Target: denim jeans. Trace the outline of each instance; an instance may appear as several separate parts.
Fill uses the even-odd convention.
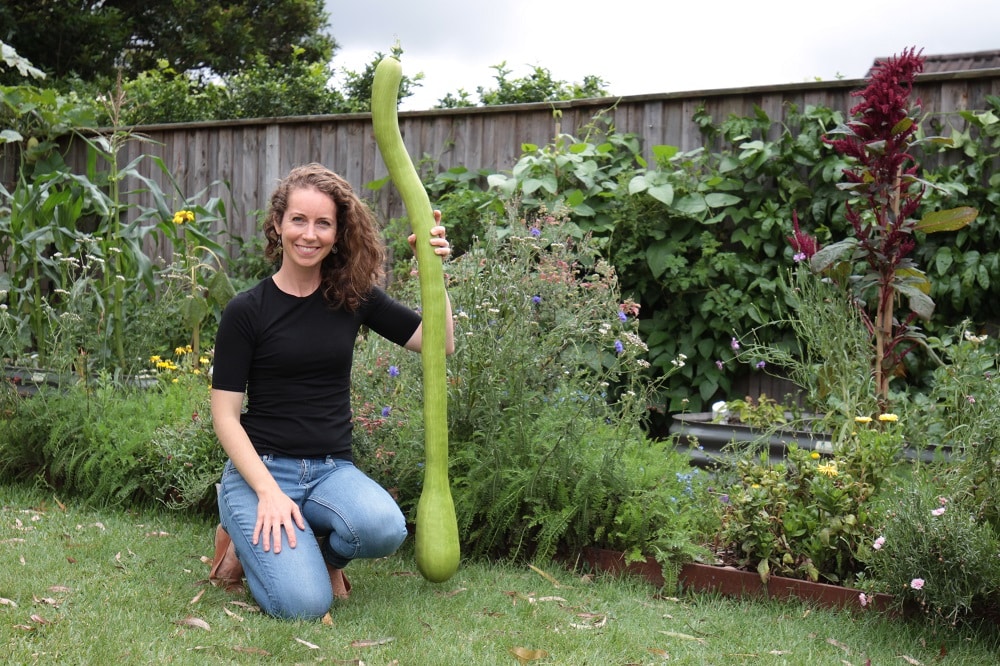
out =
[[[262,460],[279,486],[301,509],[307,528],[298,534],[296,548],[290,548],[283,529],[281,553],[263,551],[263,539],[253,546],[252,537],[257,518],[258,497],[229,460],[225,464],[219,490],[219,506],[221,523],[230,536],[243,567],[251,593],[264,612],[282,618],[315,619],[327,614],[333,600],[333,592],[326,564],[342,569],[354,558],[375,558],[390,555],[401,545],[407,534],[404,516],[391,495],[347,460],[331,458],[305,459],[263,455]]]

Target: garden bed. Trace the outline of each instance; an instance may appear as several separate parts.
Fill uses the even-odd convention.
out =
[[[892,605],[893,597],[885,594],[876,594],[862,607],[860,592],[853,588],[771,575],[765,584],[758,573],[730,567],[691,563],[683,564],[678,573],[678,587],[682,590],[704,593],[713,593],[728,597],[743,598],[797,599],[810,602],[822,607],[861,610],[866,607],[881,611],[888,610]],[[582,559],[593,571],[618,574],[625,573],[642,577],[654,586],[663,587],[666,583],[661,565],[653,557],[647,557],[645,561],[626,563],[624,553],[608,549],[588,548],[582,554]]]

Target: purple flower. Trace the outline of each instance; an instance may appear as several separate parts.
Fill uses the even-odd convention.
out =
[[[740,349],[740,344],[736,337],[732,337],[731,340],[730,347],[731,345],[732,350],[737,351]]]
[[[628,317],[627,318],[627,314],[623,311],[619,311],[618,316],[619,320],[622,322],[626,322]]]
[[[722,360],[717,360],[716,359],[715,364],[720,371],[724,369],[724,364]]]
[[[728,494],[721,494],[719,498],[721,503],[727,504],[731,501]]]
[[[398,377],[400,373],[400,371],[398,367],[393,365],[390,365],[388,369],[389,376],[392,377]]]
[[[386,418],[390,415],[392,410],[391,406],[386,406],[382,408],[381,412],[382,418]]]
[[[766,365],[765,361],[761,360],[755,364],[755,368],[758,369],[763,369]]]
[[[624,349],[624,345],[623,344],[620,340],[616,340],[614,344],[615,353],[619,355],[623,353]]]
[[[862,607],[866,607],[869,601],[868,597],[865,593],[861,592],[860,594],[859,592],[859,602]]]
[[[913,578],[910,583],[910,587],[915,590],[920,590],[924,587],[925,581],[921,578]]]
[[[532,298],[532,302],[537,305],[541,303],[542,299],[543,298],[539,295],[534,295]]]
[[[530,233],[533,237],[537,238],[540,237],[541,233],[540,229],[536,227],[534,227],[530,229]]]
[[[803,252],[799,252],[793,255],[793,259],[795,263],[799,263],[805,260],[808,256]],[[862,595],[863,597],[863,592]]]

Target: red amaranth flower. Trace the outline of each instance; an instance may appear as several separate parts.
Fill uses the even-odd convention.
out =
[[[797,211],[792,211],[793,230],[793,234],[786,238],[796,255],[804,255],[805,260],[811,258],[819,249],[819,244],[816,238],[806,233],[801,231],[797,215]]]

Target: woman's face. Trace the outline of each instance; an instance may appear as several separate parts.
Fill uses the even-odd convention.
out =
[[[323,260],[331,253],[337,237],[336,205],[328,195],[314,188],[299,188],[290,192],[288,198],[288,206],[277,227],[281,239],[283,262],[290,262],[297,267],[305,269],[318,268]]]

